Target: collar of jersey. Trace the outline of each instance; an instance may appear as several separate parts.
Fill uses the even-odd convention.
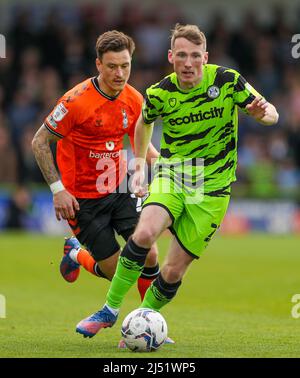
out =
[[[111,100],[112,101],[116,99],[117,99],[121,92],[116,96],[110,96],[106,94],[106,93],[102,91],[99,85],[99,83],[97,79],[97,76],[96,76],[91,79],[91,80],[94,87],[101,95],[107,99]]]
[[[198,89],[202,87],[203,85],[206,73],[205,66],[203,68],[203,73],[202,80],[194,87],[190,89],[185,89],[187,90],[182,89],[179,85],[178,78],[175,72],[173,73],[174,75],[174,83],[180,92],[185,93],[189,93]]]

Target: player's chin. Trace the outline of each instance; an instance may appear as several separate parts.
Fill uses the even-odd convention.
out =
[[[120,91],[121,90],[125,87],[126,82],[114,82],[113,85],[113,89],[116,90]]]
[[[181,75],[180,80],[183,84],[188,85],[192,85],[195,81],[195,79],[194,75]]]

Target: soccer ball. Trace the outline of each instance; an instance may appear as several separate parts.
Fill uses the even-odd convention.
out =
[[[130,350],[137,352],[150,352],[159,349],[164,343],[167,337],[167,325],[165,320],[160,313],[151,309],[144,308],[140,308],[133,311],[127,315],[122,324],[121,334],[126,345]]]

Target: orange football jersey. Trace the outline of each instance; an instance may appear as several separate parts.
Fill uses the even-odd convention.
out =
[[[141,110],[143,98],[141,94],[128,84],[117,97],[110,97],[101,91],[97,78],[90,78],[79,84],[62,96],[54,109],[45,120],[44,124],[51,133],[61,138],[57,144],[57,162],[64,185],[68,191],[78,198],[96,198],[103,197],[112,192],[119,186],[126,176],[127,170],[127,164],[122,152],[124,135],[128,134],[133,147],[134,131],[135,125]]]

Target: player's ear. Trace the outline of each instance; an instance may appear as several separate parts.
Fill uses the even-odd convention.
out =
[[[173,53],[171,49],[169,49],[168,52],[168,59],[169,63],[173,64],[174,60],[173,62]]]
[[[102,64],[99,58],[96,58],[95,63],[98,71],[100,74]]]
[[[208,60],[208,52],[205,52],[203,58],[203,64],[207,64]]]

